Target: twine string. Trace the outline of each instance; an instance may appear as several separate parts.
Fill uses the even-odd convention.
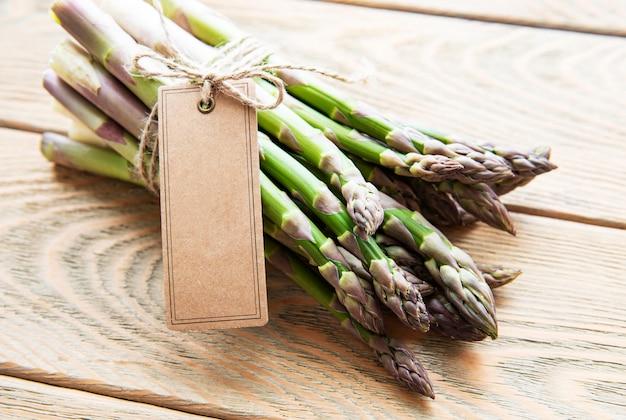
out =
[[[168,32],[160,1],[153,1],[160,18],[166,44],[172,56],[168,57],[150,49],[144,49],[133,57],[134,72],[142,77],[149,79],[162,78],[180,80],[186,84],[200,84],[199,110],[213,101],[215,92],[221,92],[233,98],[242,104],[260,110],[269,110],[278,107],[283,101],[286,94],[285,82],[274,73],[281,70],[297,70],[315,73],[347,83],[352,80],[337,73],[314,67],[290,64],[269,64],[265,62],[274,53],[263,44],[251,37],[246,37],[232,41],[221,47],[216,49],[216,54],[205,63],[198,63],[188,57],[174,45]],[[137,174],[151,192],[158,196],[158,135],[154,125],[157,121],[158,103],[153,106],[142,131],[139,141],[139,148],[135,164]],[[234,86],[232,82],[250,78],[256,78],[264,80],[275,87],[276,95],[274,101],[267,103],[247,95]],[[153,66],[143,65],[149,59]]]

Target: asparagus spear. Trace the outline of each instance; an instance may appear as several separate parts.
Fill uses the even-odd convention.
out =
[[[172,82],[164,78],[145,78],[133,71],[133,58],[137,55],[150,50],[140,45],[114,21],[112,17],[106,13],[90,0],[55,0],[50,7],[50,12],[58,23],[105,68],[128,88],[148,107],[152,108],[157,101],[157,93],[158,87]],[[153,66],[155,71],[170,72],[165,66],[159,63],[152,62],[147,65]]]
[[[384,233],[400,241],[411,250],[421,253],[425,258],[425,264],[429,272],[441,288],[448,299],[471,325],[493,338],[497,337],[497,327],[495,315],[495,303],[492,293],[481,273],[467,254],[450,243],[445,236],[427,221],[420,213],[406,209],[390,197],[381,194],[385,211],[385,220],[381,226]]]
[[[465,209],[468,208],[468,202],[459,202],[458,196],[445,191],[439,184],[423,182],[416,180],[411,180],[408,187],[416,196],[420,197],[421,203],[421,211],[427,219],[436,225],[445,226],[460,226],[469,225],[477,221],[477,216]],[[478,206],[478,208],[483,209],[488,213],[489,207],[485,206]],[[496,208],[500,209],[503,205],[497,201],[494,203],[499,205]],[[509,217],[507,212],[504,216]],[[497,219],[497,215],[492,217]],[[471,185],[469,190],[472,190]]]
[[[314,262],[322,275],[338,292],[340,299],[345,294],[344,304],[353,316],[373,331],[381,332],[385,330],[382,315],[378,306],[366,306],[372,304],[355,273],[349,269],[347,263],[332,239],[325,236],[317,226],[298,208],[296,204],[265,175],[262,171],[260,175],[261,195],[264,216],[270,220],[291,237],[307,254],[309,260]]]
[[[393,311],[401,321],[412,328],[427,331],[428,327],[426,311],[422,303],[419,291],[415,290],[395,262],[387,257],[378,246],[372,237],[354,232],[356,227],[347,216],[343,204],[330,190],[328,186],[286,152],[267,139],[259,136],[259,144],[261,151],[261,166],[264,171],[302,201],[336,235],[339,242],[364,262],[372,276],[376,292],[381,301]]]
[[[487,283],[491,289],[499,288],[512,282],[522,274],[521,270],[496,264],[476,263],[477,268],[481,271]]]
[[[456,306],[452,304],[445,294],[437,291],[425,298],[425,303],[432,318],[432,331],[436,332],[452,339],[463,341],[481,341],[485,339],[487,335],[483,330],[477,328],[466,320],[459,312]]]
[[[404,385],[434,399],[432,385],[423,366],[405,345],[397,340],[385,337],[382,332],[377,332],[358,322],[339,301],[336,292],[332,288],[294,256],[279,248],[277,243],[266,237],[265,252],[268,261],[284,272],[333,314],[344,327],[372,348],[386,370]],[[41,152],[50,161],[65,166],[113,178],[145,187],[144,181],[134,178],[128,162],[115,151],[73,141],[59,134],[46,132],[42,135]]]
[[[137,140],[110,118],[77,93],[68,85],[59,78],[53,70],[47,69],[44,73],[43,80],[43,84],[46,90],[68,111],[100,137],[108,142],[111,147],[130,162],[134,162],[138,149]]]
[[[363,265],[362,261],[355,256],[350,251],[337,244],[337,248],[343,257],[344,261],[351,270],[356,274],[363,285],[364,289],[368,295],[374,296],[374,292],[371,283],[372,276]],[[275,240],[279,242],[284,246],[288,247],[291,251],[307,259],[309,258],[306,252],[300,247],[296,241],[292,238],[272,221],[264,216],[263,220],[264,226],[264,232]]]
[[[338,245],[337,248],[343,258],[342,263],[346,265],[351,271],[355,273],[362,289],[365,294],[367,302],[362,308],[371,308],[376,310],[375,318],[382,320],[375,324],[376,328],[369,328],[379,333],[384,333],[383,315],[380,310],[380,306],[371,283],[371,276],[367,270],[365,270],[361,262],[348,251]],[[263,217],[263,224],[264,234],[281,244],[308,261],[311,266],[317,266],[316,261],[310,258],[309,254],[296,241],[272,221],[268,217]],[[344,306],[348,307],[352,305],[358,310],[351,298],[345,299],[345,292],[335,291]],[[361,316],[356,319],[362,319]]]
[[[499,182],[503,182],[508,188],[497,193],[502,194],[529,182],[536,176],[548,172],[557,168],[555,164],[550,161],[550,148],[542,146],[538,147],[526,152],[520,151],[508,146],[501,145],[497,145],[487,142],[475,142],[469,139],[459,136],[442,133],[442,132],[414,124],[410,124],[409,129],[416,130],[439,140],[447,144],[456,143],[460,143],[480,153],[487,151],[503,158],[506,162],[514,174],[514,177]]]
[[[287,89],[291,94],[337,121],[383,141],[391,147],[403,153],[417,152],[423,154],[437,154],[451,158],[463,166],[460,179],[466,182],[495,182],[512,176],[511,171],[500,157],[488,152],[479,153],[461,144],[446,144],[420,133],[410,132],[400,125],[386,118],[372,107],[364,103],[350,98],[306,72],[283,69],[277,73],[287,84]],[[164,14],[202,40],[211,45],[219,45],[225,42],[244,37],[246,34],[231,22],[214,12],[206,5],[198,1],[162,0]],[[273,56],[269,60],[275,62],[279,59]]]
[[[113,150],[101,148],[96,146],[71,140],[65,136],[58,134],[49,132],[45,132],[42,136],[40,147],[41,152],[49,161],[57,163],[64,166],[112,178],[131,183],[141,186],[145,186],[141,180],[135,177],[132,169],[132,165],[124,158]]]
[[[370,233],[374,232],[382,221],[382,211],[375,187],[371,184],[366,182],[351,160],[346,157],[337,146],[325,137],[321,131],[313,128],[294,113],[286,106],[282,104],[273,109],[258,110],[257,114],[259,126],[295,152],[300,154],[321,170],[334,175],[341,188],[342,194],[346,200],[349,214],[361,228]],[[215,56],[215,49],[201,42],[170,21],[162,21],[154,9],[140,0],[109,0],[101,4],[113,18],[140,43],[156,50],[178,49],[192,53],[192,59],[202,63],[207,57]],[[276,99],[265,90],[271,91],[271,86],[257,79],[257,95],[264,103],[273,103]],[[164,24],[167,29],[167,34],[163,29]],[[154,32],[153,27],[161,28]]]
[[[422,212],[430,220],[436,224],[447,225],[463,225],[473,223],[475,218],[484,222],[493,227],[515,234],[514,223],[507,209],[498,196],[488,185],[483,183],[467,184],[452,180],[446,180],[438,182],[426,182],[419,179],[407,179],[399,177],[392,173],[386,173],[379,167],[354,157],[353,159],[367,180],[371,182],[382,192],[392,197],[407,207]]]
[[[396,339],[391,339],[381,334],[376,334],[354,320],[338,301],[334,292],[299,259],[276,242],[266,237],[265,244],[265,254],[267,261],[280,270],[298,284],[336,317],[345,328],[372,348],[386,370],[400,382],[410,389],[415,390],[428,397],[434,398],[432,384],[425,369],[412,353],[403,343]]]
[[[432,280],[432,276],[428,273],[423,259],[417,254],[408,250],[397,241],[383,234],[376,234],[376,240],[390,257],[404,267],[408,267],[410,271],[414,273],[422,279],[428,279],[427,282]],[[497,264],[475,262],[476,267],[482,274],[487,284],[492,290],[501,287],[510,283],[522,274],[521,270]]]
[[[514,223],[506,207],[499,198],[499,196],[485,183],[465,184],[458,182],[442,181],[436,185],[438,191],[451,194],[456,200],[462,208],[480,220],[491,226],[505,231],[513,235],[517,234]]]
[[[52,50],[49,65],[61,79],[101,111],[110,117],[135,137],[139,138],[145,125],[145,120],[149,113],[148,109],[139,99],[97,62],[81,47],[71,40],[64,40]]]
[[[463,168],[460,164],[446,157],[438,155],[423,155],[413,152],[405,154],[400,153],[348,127],[338,123],[289,95],[284,101],[293,111],[313,126],[323,131],[327,137],[345,151],[362,159],[393,170],[396,174],[413,177],[418,177],[428,181],[434,182],[452,177]]]
[[[386,253],[408,272],[413,274],[412,281],[421,291],[430,318],[431,330],[449,338],[464,341],[480,341],[487,337],[486,333],[471,325],[458,311],[441,290],[426,267],[423,257],[416,253],[408,250],[394,239],[384,234],[376,234],[376,240],[383,247]]]
[[[367,180],[372,183],[381,191],[408,208],[421,212],[430,221],[440,226],[472,224],[475,220],[474,216],[461,207],[460,203],[450,194],[438,190],[437,184],[416,179],[401,179],[380,167],[364,161],[358,158],[353,157],[354,162]]]

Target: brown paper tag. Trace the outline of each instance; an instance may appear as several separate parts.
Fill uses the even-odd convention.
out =
[[[197,106],[200,95],[200,87],[196,85],[161,87],[159,91],[159,139],[161,208],[166,311],[168,327],[178,330],[216,329],[261,326],[267,323],[268,318],[263,247],[261,202],[260,198],[256,111],[223,94],[215,94],[215,108],[209,113],[201,113]],[[253,95],[253,81],[240,81],[232,83],[245,94]]]

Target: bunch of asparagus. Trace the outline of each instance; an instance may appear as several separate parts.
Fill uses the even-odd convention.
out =
[[[411,329],[421,332],[434,331],[454,339],[475,341],[498,336],[493,289],[508,283],[520,274],[518,270],[473,262],[467,254],[447,240],[438,227],[481,221],[514,234],[514,225],[499,196],[529,182],[535,176],[556,168],[550,161],[548,147],[525,152],[487,143],[480,144],[389,118],[372,107],[344,95],[309,72],[284,69],[276,73],[286,84],[288,95],[277,108],[258,111],[261,194],[263,209],[266,260],[302,286],[337,318],[343,326],[372,348],[384,367],[404,385],[434,399],[433,387],[423,366],[404,344],[385,335],[385,316],[394,316]],[[43,83],[61,111],[72,117],[73,125],[67,136],[44,132],[41,145],[42,154],[55,163],[145,186],[145,180],[137,175],[139,139],[146,128],[146,117],[155,105],[158,87],[181,82],[165,77],[143,77],[134,67],[134,57],[150,50],[171,58],[183,52],[188,59],[203,63],[216,54],[216,47],[249,35],[198,0],[164,0],[155,7],[140,0],[103,0],[99,6],[89,0],[56,0],[51,7],[52,15],[71,37],[52,50],[49,68],[44,73]],[[258,97],[272,101],[277,87],[257,79]],[[280,62],[280,58],[269,56],[267,62]]]

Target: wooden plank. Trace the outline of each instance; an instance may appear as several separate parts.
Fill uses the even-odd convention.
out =
[[[365,69],[373,71],[366,86],[360,83],[340,86],[355,97],[365,99],[392,114],[442,130],[524,149],[542,145],[551,146],[559,170],[541,176],[527,186],[504,197],[506,203],[519,211],[624,228],[626,224],[626,200],[621,193],[626,184],[625,153],[615,147],[626,135],[623,94],[626,90],[626,41],[622,39],[473,22],[316,2],[276,0],[255,6],[241,0],[226,3],[212,2],[218,9],[296,61],[339,70],[347,74]],[[0,27],[1,40],[12,66],[3,67],[3,80],[12,82],[0,83],[0,106],[5,116],[58,129],[66,128],[66,120],[50,111],[48,96],[42,96],[39,80],[49,49],[62,35],[43,10],[37,9],[30,17],[11,20]],[[4,92],[19,92],[19,100],[9,100]],[[19,39],[18,43],[6,43],[11,39]]]
[[[132,402],[65,388],[4,376],[0,376],[0,415],[4,420],[34,418],[41,419],[76,419],[77,415],[94,420],[103,419],[142,419],[153,418],[179,420],[207,419],[206,418],[149,405]]]
[[[526,275],[497,293],[500,338],[480,343],[453,343],[440,337],[412,334],[392,323],[391,334],[405,339],[427,367],[436,388],[437,400],[428,401],[399,387],[373,358],[371,351],[340,330],[334,320],[294,284],[272,273],[268,279],[270,323],[264,328],[186,333],[170,331],[165,327],[158,205],[147,193],[130,186],[50,165],[37,154],[37,135],[0,129],[0,279],[1,300],[0,309],[0,375],[13,376],[219,418],[242,416],[269,418],[357,417],[388,418],[496,418],[509,417],[617,418],[626,406],[624,372],[626,365],[626,311],[622,303],[626,299],[621,262],[625,259],[626,231],[518,214],[518,238],[482,226],[449,232],[450,237],[477,260],[504,263],[524,269]]]
[[[250,417],[495,418],[510,417],[617,418],[624,411],[626,348],[623,272],[625,231],[515,213],[519,234],[515,238],[481,226],[450,232],[451,237],[478,260],[507,263],[525,270],[523,278],[497,293],[500,334],[499,340],[465,345],[430,336],[414,336],[392,324],[392,333],[403,338],[419,353],[435,384],[438,400],[431,402],[403,390],[374,362],[371,351],[336,329],[336,322],[292,283],[274,274],[269,276],[270,325],[260,329],[186,333],[169,332],[164,326],[158,207],[155,200],[137,188],[51,166],[37,153],[37,135],[0,129],[0,374],[216,417]],[[415,116],[436,127],[524,145],[551,144],[561,168],[506,198],[510,204],[532,212],[620,226],[625,222],[623,154],[614,151],[623,138],[624,44],[619,39],[552,32],[310,2],[275,0],[257,5],[237,0],[218,6],[244,26],[302,61],[350,72],[363,56],[378,70],[369,85],[344,87],[398,115]],[[66,122],[41,101],[38,67],[45,65],[47,51],[62,35],[49,20],[42,2],[13,2],[0,20],[0,41],[11,65],[0,68],[0,116],[62,130]],[[579,180],[579,166],[592,162],[603,162],[591,175]],[[595,145],[581,156],[585,144]]]
[[[504,2],[495,0],[471,1],[453,0],[325,0],[332,2],[377,8],[453,17],[536,27],[557,29],[609,35],[626,36],[626,26],[624,19],[626,15],[626,4],[620,0],[606,0],[602,1],[580,0],[574,2],[565,0],[552,1],[540,0],[517,0]]]
[[[355,85],[342,88],[377,105],[391,114],[445,131],[516,147],[522,149],[545,145],[553,147],[553,160],[560,166],[557,171],[541,176],[524,188],[505,197],[505,202],[520,210],[570,219],[621,227],[626,227],[626,201],[620,193],[626,181],[626,170],[621,163],[626,153],[613,149],[625,136],[622,96],[625,87],[626,43],[623,39],[454,20],[387,11],[363,9],[325,8],[321,5],[293,12],[293,18],[280,25],[269,18],[257,21],[250,30],[277,44],[281,43],[281,34],[290,30],[289,44],[302,46],[289,50],[303,59],[346,71],[352,70],[364,59],[372,72],[372,80],[365,86]],[[326,16],[322,24],[316,20],[306,22],[306,13]],[[226,7],[227,12],[236,20],[237,11]],[[342,48],[341,54],[328,54],[334,48]],[[280,12],[267,6],[267,15]]]
[[[8,53],[3,57],[0,69],[0,126],[7,126],[34,131],[45,128],[49,130],[63,131],[67,126],[67,120],[54,113],[49,112],[52,102],[49,96],[41,85],[42,74],[47,64],[50,50],[65,35],[60,27],[54,24],[50,24],[51,18],[48,13],[49,0],[33,0],[29,1],[11,0],[3,2],[0,6],[0,48]]]

